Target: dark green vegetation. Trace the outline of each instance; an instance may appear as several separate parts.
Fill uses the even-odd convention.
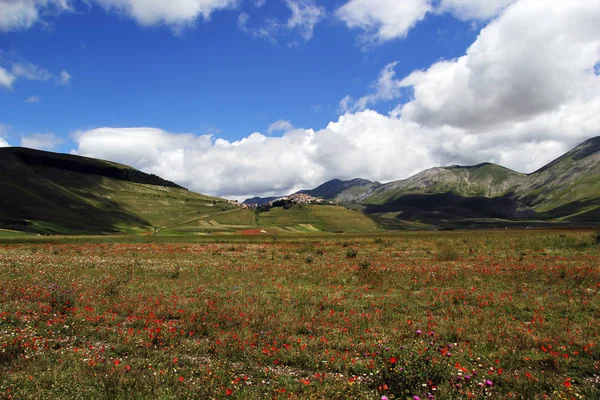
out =
[[[222,199],[194,193],[153,175],[149,175],[124,165],[83,157],[19,148],[2,148],[0,152],[0,227],[10,231],[0,231],[0,235],[7,235],[14,231],[48,234],[97,234],[120,233],[157,234],[205,234],[217,232],[232,232],[267,229],[274,231],[294,232],[303,231],[371,231],[377,229],[377,225],[363,214],[337,206],[295,206],[283,213],[276,209],[270,212],[256,213]]]
[[[522,174],[495,164],[485,163],[470,167],[454,166],[429,169],[409,178],[384,184],[358,179],[347,181],[333,180],[305,193],[342,204],[365,213],[385,227],[392,229],[455,228],[553,226],[589,226],[597,224],[600,219],[600,136],[589,140],[532,174]]]
[[[380,399],[383,394],[391,399],[433,398],[438,399],[545,399],[599,399],[600,338],[600,249],[597,232],[555,231],[525,231],[425,232],[329,235],[324,234],[270,237],[216,236],[177,237],[173,236],[38,237],[0,238],[0,314],[0,398],[29,399]]]

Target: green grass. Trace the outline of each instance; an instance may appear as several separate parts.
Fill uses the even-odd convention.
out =
[[[24,232],[7,230],[3,229],[0,229],[0,237],[5,237],[24,236],[29,236],[29,234]]]
[[[377,224],[362,213],[339,206],[329,205],[295,205],[289,209],[278,207],[273,208],[269,211],[259,213],[258,225],[269,228],[294,228],[299,231],[309,232],[314,231],[337,232],[374,232],[380,229]]]

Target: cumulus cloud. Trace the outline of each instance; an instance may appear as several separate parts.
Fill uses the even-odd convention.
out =
[[[237,5],[238,0],[173,0],[169,1],[159,0],[92,0],[109,10],[114,10],[127,16],[132,18],[142,26],[147,26],[159,24],[164,24],[172,27],[177,30],[193,24],[199,18],[209,20],[212,13],[216,11],[233,7]]]
[[[371,110],[344,115],[321,130],[297,129],[286,132],[280,137],[270,137],[257,133],[235,142],[203,136],[171,133],[151,128],[103,128],[77,133],[78,154],[121,162],[177,182],[198,192],[239,199],[260,195],[278,195],[316,186],[333,178],[350,179],[358,177],[385,182],[404,178],[430,167],[454,164],[470,165],[486,161],[495,162],[523,172],[533,171],[579,142],[596,134],[600,125],[600,101],[596,104],[582,104],[560,114],[546,115],[508,129],[490,130],[484,135],[449,126],[429,128],[417,123],[381,114]]]
[[[64,140],[59,138],[55,134],[49,133],[51,134],[37,134],[25,135],[21,136],[21,146],[24,147],[37,149],[42,150],[52,150],[58,145],[64,142]]]
[[[0,0],[0,32],[6,32],[27,29],[31,27],[41,19],[43,15],[51,15],[60,13],[71,9],[70,0]]]
[[[447,11],[462,19],[486,19],[496,16],[498,13],[511,4],[515,3],[518,0],[441,0],[439,7],[437,11],[442,12]]]
[[[455,60],[438,62],[425,71],[416,71],[401,81],[401,85],[414,89],[414,100],[400,107],[397,112],[402,118],[430,126],[450,125],[463,128],[483,130],[491,127],[522,122],[544,113],[558,112],[568,104],[579,99],[591,100],[600,94],[600,81],[593,70],[600,56],[600,4],[582,0],[571,0],[567,6],[561,0],[521,0],[509,8],[497,19],[484,28],[465,55]],[[531,22],[534,18],[537,22],[533,28]]]
[[[77,154],[119,161],[181,183],[197,191],[231,197],[241,198],[255,194],[273,194],[286,192],[314,186],[334,177],[350,178],[357,176],[393,178],[397,176],[397,169],[415,172],[418,168],[432,165],[418,144],[412,145],[410,138],[411,128],[406,128],[402,121],[384,116],[372,111],[366,111],[353,115],[346,115],[319,132],[308,129],[296,129],[288,131],[280,137],[268,137],[259,133],[254,133],[239,141],[232,142],[221,139],[212,140],[209,136],[196,136],[188,134],[175,134],[148,128],[123,129],[115,128],[104,128],[78,133],[75,138],[78,144]],[[398,157],[397,148],[405,148],[406,157]],[[381,132],[391,133],[383,136]]]
[[[420,21],[424,19],[427,13],[432,10],[431,0],[351,0],[336,10],[335,15],[350,28],[360,29],[363,33],[360,38],[364,45],[380,43],[394,39],[406,37],[410,29]]]
[[[436,63],[424,71],[416,71],[403,78],[394,75],[394,63],[385,67],[365,100],[355,101],[348,97],[343,103],[349,111],[322,129],[289,129],[280,137],[270,137],[256,132],[241,140],[232,142],[207,135],[180,134],[149,128],[103,128],[80,132],[76,135],[77,153],[122,162],[177,182],[199,192],[236,198],[285,193],[304,188],[310,188],[333,178],[349,179],[359,177],[382,181],[401,179],[432,166],[455,164],[471,165],[485,161],[495,162],[522,172],[531,172],[587,138],[600,135],[600,77],[597,72],[600,56],[600,3],[583,0],[571,0],[567,5],[561,0],[518,0],[484,28],[463,57]],[[363,108],[384,100],[399,100],[404,90],[414,91],[412,98],[388,116]]]
[[[426,17],[430,13],[450,13],[457,18],[465,20],[487,20],[500,14],[503,9],[519,0],[440,0],[436,3],[432,0],[349,0],[347,3],[337,9],[335,15],[350,28],[362,30],[359,40],[364,48],[368,48],[372,45],[380,44],[391,40],[405,38],[411,29]]]
[[[238,4],[239,0],[173,0],[169,1],[157,0],[85,0],[90,4],[97,4],[108,10],[112,10],[127,16],[144,26],[163,24],[170,26],[177,31],[195,22],[198,18],[209,19],[212,13],[218,10],[234,7]],[[6,32],[16,30],[28,29],[47,15],[54,15],[73,9],[70,0],[0,0],[0,32]]]
[[[238,27],[244,32],[258,38],[263,38],[275,43],[277,42],[277,37],[281,35],[299,34],[305,42],[310,40],[313,36],[315,26],[326,17],[326,13],[325,8],[319,5],[313,0],[285,0],[285,3],[291,13],[287,21],[282,21],[272,18],[266,18],[257,26],[249,26],[250,16],[248,13],[241,13],[238,18]]]
[[[6,141],[4,139],[0,138],[0,147],[10,147],[10,144]]]

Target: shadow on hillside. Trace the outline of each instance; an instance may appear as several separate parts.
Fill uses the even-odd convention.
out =
[[[452,193],[445,193],[441,194],[412,194],[401,196],[382,205],[367,204],[363,210],[366,214],[402,212],[401,219],[416,221],[443,219],[452,220],[469,218],[473,219],[490,218],[516,220],[529,219],[538,217],[535,211],[516,200],[505,197],[492,198],[478,197],[465,197]]]
[[[583,201],[579,200],[564,205],[540,214],[544,219],[555,219],[569,217],[568,221],[575,222],[594,225],[600,223],[600,205],[597,200],[591,200]],[[573,214],[581,213],[577,215],[573,215]],[[584,210],[589,210],[587,211],[581,212]]]
[[[124,210],[119,203],[105,196],[95,193],[103,178],[98,176],[81,174],[44,167],[32,167],[21,164],[11,164],[9,168],[2,168],[0,175],[0,191],[3,195],[0,199],[0,224],[5,228],[24,231],[43,233],[92,233],[96,234],[120,232],[119,226],[149,227],[148,222]]]

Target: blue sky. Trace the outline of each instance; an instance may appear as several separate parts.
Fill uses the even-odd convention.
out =
[[[599,35],[589,16],[599,15],[600,7],[576,0],[565,11],[556,0],[491,0],[484,4],[474,0],[236,0],[178,0],[168,3],[155,0],[0,0],[0,142],[113,159],[180,182],[198,191],[232,197],[281,193],[322,183],[325,179],[359,177],[384,181],[403,178],[422,169],[440,164],[494,161],[528,173],[571,146],[600,132],[599,120],[592,114],[598,104]],[[533,33],[525,22],[541,19],[541,28]],[[561,30],[570,43],[553,42]],[[272,173],[270,166],[289,173]]]
[[[66,140],[76,130],[103,127],[155,126],[172,132],[219,133],[220,137],[237,140],[255,131],[265,132],[272,122],[282,119],[289,120],[296,126],[321,128],[338,115],[339,100],[349,94],[360,98],[385,64],[400,60],[396,69],[399,75],[407,75],[415,69],[425,68],[441,58],[447,59],[462,55],[477,33],[468,22],[458,20],[449,15],[430,16],[410,33],[410,39],[394,41],[363,52],[357,45],[356,35],[339,21],[326,21],[316,26],[312,40],[304,41],[298,31],[287,32],[273,38],[277,43],[242,32],[237,26],[240,13],[247,12],[251,23],[269,18],[285,20],[291,12],[282,1],[272,0],[259,9],[250,3],[237,9],[215,12],[209,21],[199,21],[175,35],[169,26],[140,27],[136,21],[104,10],[100,7],[80,4],[76,12],[66,12],[48,20],[49,26],[39,24],[25,31],[8,32],[0,35],[0,48],[8,59],[14,58],[41,66],[49,71],[66,71],[73,76],[68,86],[59,86],[53,82],[17,81],[12,90],[0,90],[0,107],[3,111],[3,123],[10,125],[12,134],[52,133]],[[55,149],[69,151],[74,144],[69,140]],[[39,103],[25,103],[32,95],[40,98]],[[376,109],[389,112],[389,104],[379,104]],[[330,12],[336,8],[328,4],[325,8]]]

